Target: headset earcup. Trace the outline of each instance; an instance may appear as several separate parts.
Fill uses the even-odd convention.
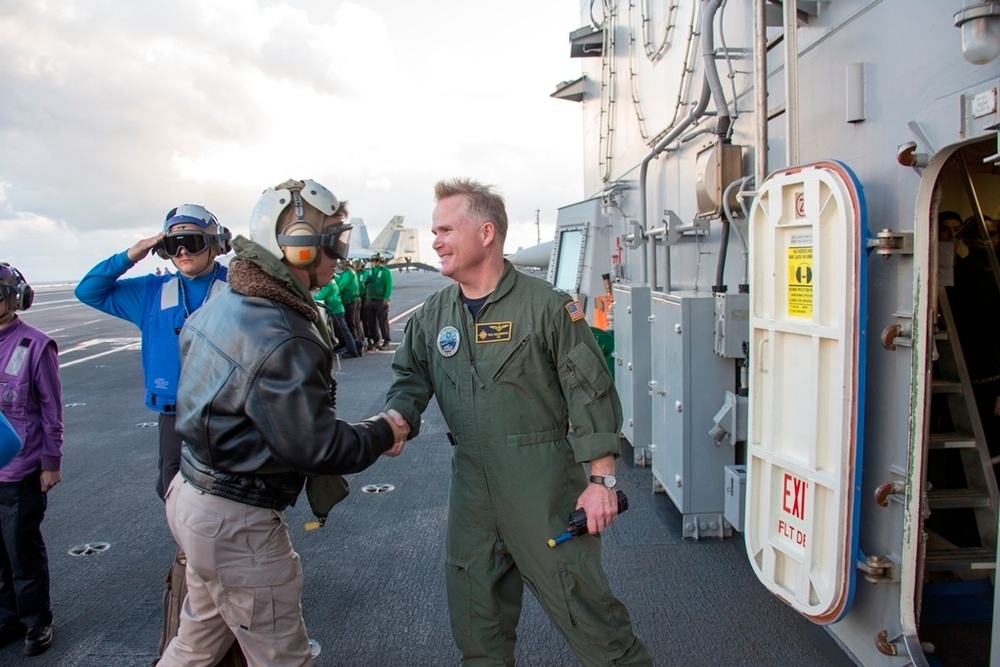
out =
[[[17,297],[17,309],[22,311],[30,308],[33,302],[34,296],[34,290],[30,285],[23,283],[20,287]]]
[[[320,250],[319,246],[283,246],[282,248],[285,260],[292,266],[300,267],[304,267],[308,266],[314,262],[318,255]],[[312,226],[307,223],[298,222],[290,225],[283,231],[283,235],[289,236],[304,235],[313,236],[318,233]]]
[[[219,238],[214,242],[215,250],[217,255],[224,255],[229,253],[232,249],[230,238]],[[223,226],[219,225],[217,229],[217,233],[222,236],[230,234],[229,230]]]

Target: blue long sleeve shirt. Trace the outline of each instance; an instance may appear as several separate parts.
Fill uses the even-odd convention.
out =
[[[0,411],[0,466],[6,466],[17,454],[22,446],[22,442],[20,437],[14,428]]]
[[[157,412],[173,414],[176,404],[176,389],[180,374],[179,333],[187,317],[205,302],[211,290],[221,289],[227,278],[227,269],[216,261],[213,272],[194,278],[188,278],[179,273],[159,276],[152,274],[131,278],[119,278],[135,264],[129,260],[126,252],[121,252],[98,264],[78,284],[74,294],[80,301],[110,315],[132,322],[140,329],[146,405]]]

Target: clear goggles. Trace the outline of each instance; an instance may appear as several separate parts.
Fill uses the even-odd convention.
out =
[[[209,234],[199,231],[179,231],[168,234],[159,242],[157,250],[162,250],[162,253],[170,257],[176,257],[182,248],[189,255],[196,255],[200,254],[209,248],[213,242],[220,242],[229,240],[230,234],[226,233],[214,234]]]

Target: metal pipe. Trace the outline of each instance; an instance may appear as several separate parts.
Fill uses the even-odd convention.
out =
[[[716,126],[716,133],[722,140],[727,137],[731,121],[729,108],[718,72],[714,45],[715,41],[711,23],[709,23],[707,33],[702,42],[703,46],[702,53],[704,61],[705,75],[710,87],[718,118]],[[714,18],[715,10],[710,12]]]
[[[676,127],[659,141],[641,163],[639,181],[639,197],[640,223],[641,229],[645,230],[647,226],[647,212],[646,183],[648,175],[649,163],[654,159],[671,143],[678,137],[694,122],[703,115],[711,97],[711,88],[707,76],[703,82],[702,92],[698,102],[691,110],[686,118]],[[708,40],[710,45],[706,50],[714,54],[714,41],[712,37],[712,28],[714,17],[721,0],[703,0],[702,36]],[[664,291],[670,292],[669,253],[668,249],[665,264],[666,274]],[[649,285],[649,271],[644,265],[643,283]],[[645,254],[648,258],[648,249]]]
[[[657,271],[657,258],[656,254],[657,244],[657,236],[649,237],[649,249],[653,259],[651,265],[651,289],[656,292],[658,278]],[[669,255],[669,248],[667,248],[667,252]]]
[[[786,167],[799,165],[799,147],[798,124],[799,109],[798,98],[798,77],[797,16],[797,0],[784,0],[783,5],[784,33],[785,83],[786,111]]]
[[[739,225],[735,223],[729,202],[729,197],[731,190],[734,185],[739,186],[741,193],[747,183],[755,179],[751,176],[747,176],[732,183],[727,187],[723,196],[723,210],[726,217],[736,232],[743,246],[740,285],[748,285],[748,245],[744,234]],[[741,202],[741,208],[744,212],[744,217],[748,217],[747,213]]]
[[[764,182],[768,172],[768,154],[767,69],[766,5],[766,0],[754,0],[754,99],[756,132],[755,137],[754,173],[755,181],[757,188]]]

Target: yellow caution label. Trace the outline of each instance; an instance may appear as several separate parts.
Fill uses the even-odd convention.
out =
[[[787,300],[789,316],[802,317],[813,317],[813,287],[814,283],[813,264],[813,246],[793,246],[788,248],[788,296]]]

